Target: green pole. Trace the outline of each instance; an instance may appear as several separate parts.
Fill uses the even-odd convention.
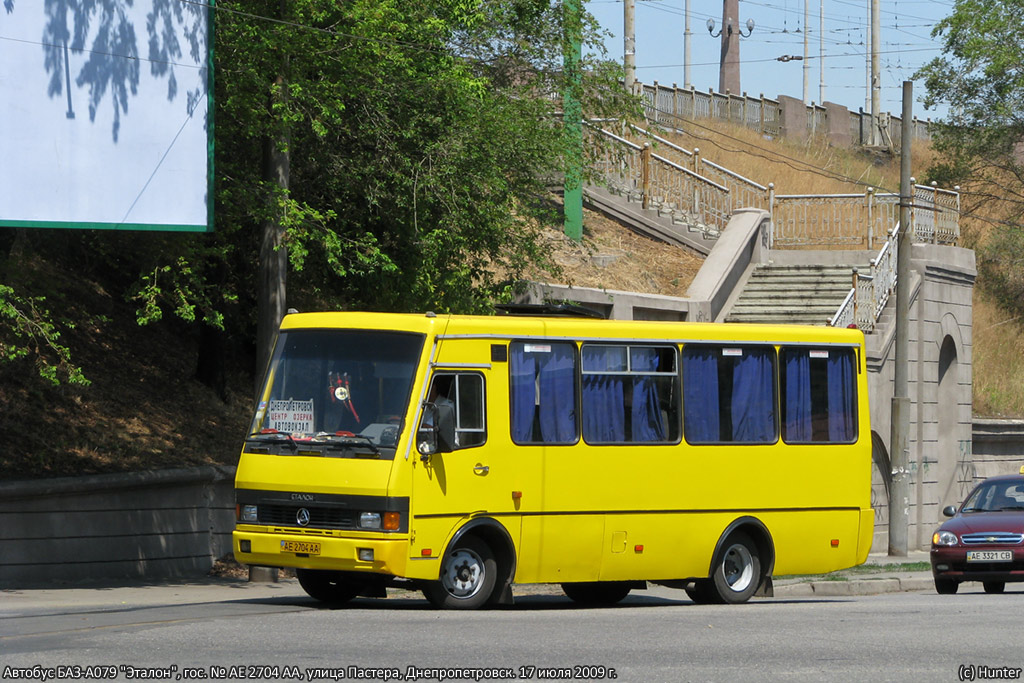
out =
[[[567,236],[577,241],[582,240],[582,174],[583,152],[582,109],[582,86],[580,68],[582,57],[582,15],[581,0],[563,0],[564,20],[564,42],[563,65],[566,78],[563,99],[565,138],[564,201],[564,231]]]

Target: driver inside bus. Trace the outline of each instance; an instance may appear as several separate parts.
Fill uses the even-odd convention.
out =
[[[449,396],[452,390],[454,377],[450,375],[438,375],[433,378],[428,395],[427,402],[439,407],[446,407],[451,410],[451,414],[454,419],[455,413],[455,404]],[[433,426],[434,411],[428,410],[424,412],[422,425],[426,428]],[[454,444],[457,448],[459,445],[459,435],[456,429]]]

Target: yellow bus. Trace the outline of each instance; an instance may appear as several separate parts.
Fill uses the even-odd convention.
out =
[[[245,565],[294,568],[302,588],[315,599],[339,604],[358,596],[384,596],[389,585],[417,588],[438,608],[470,609],[512,602],[514,584],[554,583],[576,602],[611,605],[649,582],[681,588],[697,603],[737,603],[772,592],[772,575],[823,573],[864,562],[872,540],[870,424],[863,334],[857,330],[811,327],[609,320],[561,316],[459,316],[334,312],[286,315],[237,469],[234,556]]]

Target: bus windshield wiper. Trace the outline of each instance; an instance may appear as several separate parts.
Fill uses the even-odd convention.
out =
[[[325,439],[321,444],[338,448],[356,446],[368,446],[376,456],[380,456],[381,452],[375,443],[367,436],[358,434],[348,435],[338,435],[330,434],[326,435],[318,435],[316,439]]]
[[[297,450],[298,445],[290,433],[273,431],[271,432],[261,431],[251,433],[246,437],[246,441],[254,441],[264,443],[270,442],[281,443],[286,441],[290,444],[292,448]]]

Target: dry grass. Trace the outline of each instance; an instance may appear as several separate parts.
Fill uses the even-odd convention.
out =
[[[584,210],[584,239],[577,243],[556,230],[547,230],[542,234],[552,249],[554,260],[562,272],[557,276],[545,271],[534,271],[527,276],[533,280],[593,288],[675,296],[683,296],[703,262],[703,257],[689,250],[667,244],[632,231],[597,212]]]
[[[1008,314],[985,296],[983,291],[976,288],[973,309],[973,373],[974,415],[989,417],[1024,417],[1024,319]]]

